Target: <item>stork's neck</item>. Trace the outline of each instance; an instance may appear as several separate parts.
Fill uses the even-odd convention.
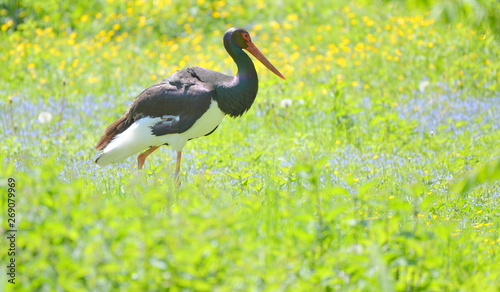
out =
[[[227,43],[225,42],[226,49],[237,65],[238,71],[237,75],[232,78],[229,82],[225,82],[222,86],[217,88],[217,99],[219,107],[224,113],[234,117],[240,116],[248,110],[254,102],[258,89],[258,77],[253,63],[249,56],[241,49],[233,44],[232,42]]]

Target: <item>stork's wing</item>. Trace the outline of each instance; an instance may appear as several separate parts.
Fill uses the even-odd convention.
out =
[[[190,75],[188,71],[182,70],[143,91],[130,106],[126,113],[107,128],[95,148],[99,150],[104,149],[116,135],[120,134],[136,121],[145,117],[162,117],[162,121],[151,127],[153,135],[159,136],[176,133],[182,133],[186,131],[209,109],[212,99],[214,99],[216,92],[210,84],[204,83],[198,79]]]

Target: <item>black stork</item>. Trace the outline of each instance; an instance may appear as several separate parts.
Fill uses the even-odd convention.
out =
[[[236,64],[238,69],[237,76],[230,76],[200,67],[191,67],[180,70],[145,90],[137,96],[123,116],[118,119],[105,129],[105,133],[98,142],[95,148],[102,151],[95,161],[101,167],[120,161],[141,151],[147,150],[137,157],[138,167],[141,170],[147,157],[162,145],[170,145],[177,153],[176,168],[174,177],[177,184],[179,175],[182,150],[188,140],[208,135],[214,132],[225,116],[238,117],[245,113],[251,106],[256,97],[258,89],[258,76],[252,61],[243,49],[248,51],[272,72],[283,79],[285,78],[267,59],[252,42],[249,33],[243,28],[233,27],[226,31],[223,38],[225,48]]]

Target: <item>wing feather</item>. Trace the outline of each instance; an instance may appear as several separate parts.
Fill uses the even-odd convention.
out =
[[[113,139],[117,135],[123,132],[136,121],[144,117],[155,117],[170,116],[179,117],[174,121],[162,121],[155,125],[151,128],[154,135],[159,136],[176,133],[182,133],[186,131],[207,111],[210,106],[212,99],[215,99],[216,92],[210,84],[202,82],[197,76],[193,76],[189,70],[185,69],[177,72],[167,78],[143,91],[134,101],[130,106],[124,115],[107,127],[102,136],[95,147],[98,151],[104,149]]]

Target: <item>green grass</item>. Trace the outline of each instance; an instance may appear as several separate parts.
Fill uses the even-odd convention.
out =
[[[56,1],[44,1],[44,7],[27,0],[14,14],[11,6],[0,7],[0,58],[3,68],[0,73],[0,118],[2,125],[0,150],[2,195],[0,260],[4,268],[7,264],[7,177],[16,179],[17,264],[16,285],[10,284],[4,269],[0,275],[1,286],[8,291],[160,291],[165,290],[284,291],[498,291],[500,257],[499,212],[500,69],[498,40],[488,31],[475,31],[466,23],[440,24],[421,12],[394,7],[383,9],[377,5],[332,4],[328,1],[253,4],[246,0],[237,5],[216,1],[191,1],[188,9],[183,1],[129,2],[114,1],[76,2],[58,5]],[[222,34],[231,26],[244,26],[271,62],[288,78],[283,82],[259,64],[260,88],[256,103],[241,119],[226,118],[214,134],[189,142],[184,150],[180,189],[173,182],[175,153],[166,146],[149,157],[143,172],[137,171],[133,156],[123,163],[101,169],[93,163],[94,147],[104,128],[121,114],[141,90],[183,67],[198,65],[230,74],[236,70],[221,43]],[[52,114],[50,121],[42,123],[38,117],[43,111]]]

